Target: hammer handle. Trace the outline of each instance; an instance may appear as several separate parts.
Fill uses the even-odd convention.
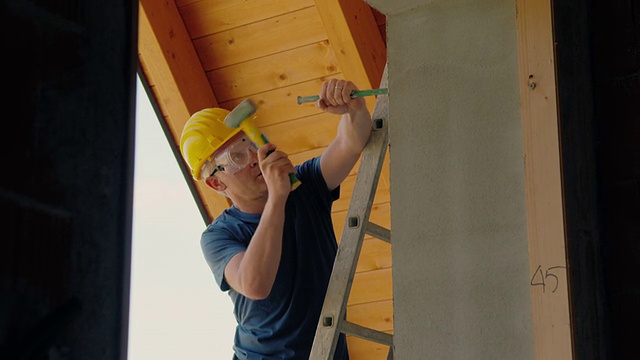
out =
[[[261,146],[269,142],[266,136],[256,127],[251,123],[250,119],[246,119],[242,124],[243,129],[250,139],[252,141],[258,146]],[[296,189],[301,183],[294,172],[289,174],[291,186],[292,191]],[[271,153],[269,152],[267,156]]]

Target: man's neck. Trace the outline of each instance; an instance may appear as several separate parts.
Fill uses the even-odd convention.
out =
[[[246,200],[244,199],[236,201],[233,201],[235,207],[241,211],[245,213],[252,214],[261,214],[264,210],[266,204],[267,198],[263,199],[258,199]]]

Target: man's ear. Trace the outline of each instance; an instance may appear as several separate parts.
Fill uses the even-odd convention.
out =
[[[226,190],[226,186],[218,177],[214,176],[209,176],[205,181],[206,184],[211,188],[216,191],[223,192]]]

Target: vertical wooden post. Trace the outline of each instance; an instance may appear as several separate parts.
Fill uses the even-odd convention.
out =
[[[522,123],[523,133],[530,274],[533,325],[536,359],[573,359],[570,319],[564,221],[556,88],[554,42],[552,28],[551,2],[547,0],[517,0],[517,24]]]

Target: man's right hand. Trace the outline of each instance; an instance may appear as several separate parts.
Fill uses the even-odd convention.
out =
[[[287,154],[281,151],[277,150],[276,145],[268,143],[259,148],[257,153],[258,157],[259,166],[268,189],[269,197],[273,196],[277,197],[282,196],[286,198],[291,190],[291,183],[289,174],[295,172],[295,168],[289,159]]]

